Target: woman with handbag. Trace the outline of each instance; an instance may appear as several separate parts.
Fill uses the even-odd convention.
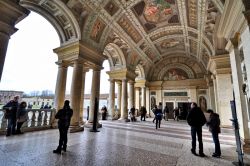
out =
[[[25,102],[21,102],[18,109],[17,114],[17,127],[16,134],[23,134],[23,132],[21,132],[20,128],[22,127],[23,123],[27,121],[28,119],[28,113],[26,109],[27,103]]]

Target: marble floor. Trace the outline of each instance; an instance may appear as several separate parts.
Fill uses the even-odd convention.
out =
[[[160,165],[169,166],[231,166],[233,161],[237,161],[237,157],[234,136],[225,130],[220,136],[222,153],[221,159],[211,157],[214,147],[212,142],[211,135],[205,126],[203,130],[204,152],[207,156],[203,158],[190,154],[190,148],[191,144],[190,137],[190,127],[183,121],[163,121],[160,129],[156,130],[151,118],[145,121],[131,122],[126,123],[118,121],[100,121],[104,126],[98,130],[101,132],[91,132],[86,127],[84,132],[73,133],[69,133],[68,151],[60,155],[51,153],[58,146],[58,130],[54,129],[27,133],[10,137],[0,136],[0,166],[88,166],[141,166],[162,166]],[[250,156],[244,155],[244,161],[249,163]]]

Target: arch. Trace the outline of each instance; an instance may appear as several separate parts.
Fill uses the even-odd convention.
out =
[[[115,68],[119,66],[122,67],[122,66],[126,66],[126,61],[124,55],[122,51],[117,45],[113,43],[108,43],[110,44],[107,44],[104,50],[104,54],[108,57],[109,65],[110,63],[110,68]]]
[[[145,71],[142,65],[140,64],[139,63],[136,67],[135,72],[137,75],[136,79],[145,79]]]
[[[46,1],[40,0],[36,1],[24,0],[20,0],[20,5],[28,9],[38,13],[48,20],[56,30],[59,36],[61,45],[66,43],[71,42],[77,41],[81,39],[81,34],[79,25],[77,21],[72,13],[63,2],[59,1],[53,1],[55,0],[50,1]]]

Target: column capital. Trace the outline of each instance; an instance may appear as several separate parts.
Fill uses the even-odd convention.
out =
[[[119,80],[114,81],[119,85],[123,84],[122,83],[122,82],[123,81]]]
[[[61,67],[66,68],[69,66],[69,63],[65,61],[61,60],[57,61],[56,60],[55,64],[58,65],[59,68],[63,68]]]
[[[115,83],[115,79],[111,78],[107,80],[111,82],[109,83]]]

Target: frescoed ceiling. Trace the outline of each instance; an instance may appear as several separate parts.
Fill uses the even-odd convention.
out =
[[[142,64],[146,65],[146,72],[150,68],[156,68],[156,64],[171,56],[180,56],[194,59],[206,69],[210,57],[215,56],[216,50],[216,24],[220,18],[220,15],[223,10],[224,1],[218,0],[61,0],[60,3],[64,3],[71,11],[75,17],[80,27],[81,35],[81,40],[89,46],[105,54],[109,54],[114,60],[114,65],[120,64],[117,59],[118,55],[110,55],[118,51],[112,51],[110,43],[116,44],[124,54],[125,61],[127,66],[131,65],[135,65],[133,59]],[[63,15],[59,13],[56,6],[53,6],[53,1],[36,0],[32,2],[42,6],[52,13],[68,28]],[[74,35],[71,29],[69,29],[68,35]],[[31,3],[31,0],[20,0],[24,3],[26,1]],[[112,49],[117,50],[117,48]]]

